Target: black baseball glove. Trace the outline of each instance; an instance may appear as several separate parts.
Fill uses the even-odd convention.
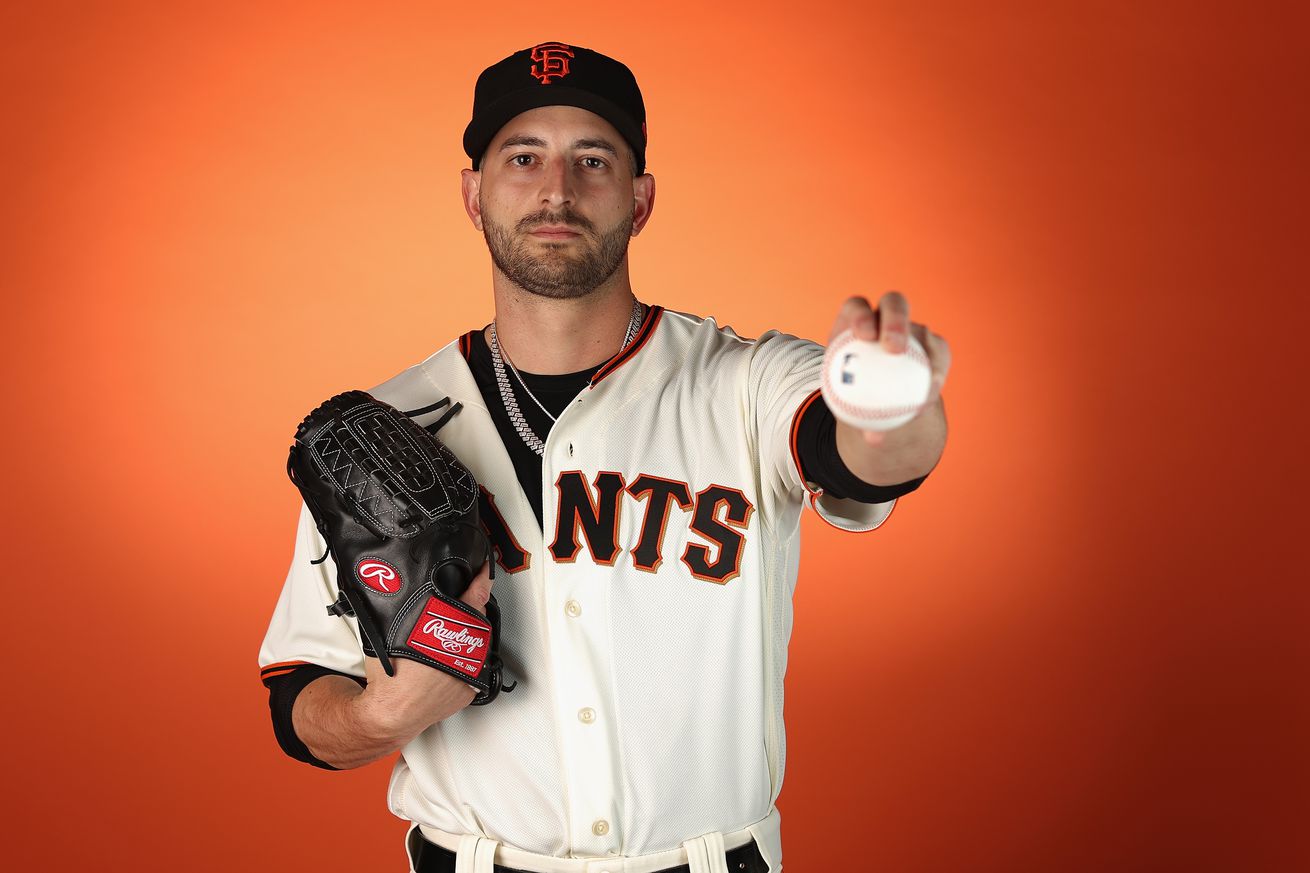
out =
[[[388,675],[394,675],[393,657],[405,657],[439,669],[477,688],[474,705],[491,702],[501,690],[502,668],[499,653],[500,613],[493,595],[483,615],[458,599],[489,556],[489,545],[478,519],[478,486],[472,474],[434,434],[394,408],[359,390],[335,395],[310,413],[298,427],[288,461],[288,473],[310,510],[336,564],[339,596],[328,612],[358,617],[365,655],[377,656]]]

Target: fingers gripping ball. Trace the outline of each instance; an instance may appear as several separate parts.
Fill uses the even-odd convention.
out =
[[[890,354],[878,343],[858,339],[848,330],[837,337],[827,349],[824,360],[821,390],[826,403],[836,418],[860,430],[887,431],[907,423],[921,411],[929,396],[932,376],[928,358],[921,344],[913,337],[908,337],[908,348],[904,354]]]
[[[328,612],[358,618],[365,654],[379,658],[388,675],[394,675],[393,657],[408,658],[441,670],[477,688],[474,704],[488,703],[501,691],[502,667],[499,655],[500,612],[493,596],[482,613],[459,599],[489,556],[489,546],[478,520],[478,486],[472,474],[437,437],[399,411],[364,392],[350,391],[333,397],[310,413],[299,426],[288,460],[288,473],[308,506],[336,564],[339,596]]]

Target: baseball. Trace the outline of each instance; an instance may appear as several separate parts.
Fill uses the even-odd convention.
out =
[[[835,338],[826,351],[823,365],[822,394],[829,408],[837,419],[862,430],[886,431],[901,426],[917,415],[927,401],[931,386],[931,368],[923,347],[912,335],[908,339],[908,348],[904,354],[888,354],[879,343],[857,339],[849,330]]]

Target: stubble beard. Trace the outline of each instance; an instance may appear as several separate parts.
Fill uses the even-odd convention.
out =
[[[513,283],[531,294],[552,299],[573,299],[588,296],[612,277],[625,257],[633,223],[631,214],[613,228],[597,236],[594,223],[567,208],[555,214],[544,211],[520,219],[512,230],[508,226],[498,224],[482,212],[484,234],[493,263]],[[578,241],[556,243],[533,241],[525,236],[535,227],[553,224],[566,225],[581,232],[584,245],[578,246]],[[577,246],[580,250],[573,254],[568,248]]]

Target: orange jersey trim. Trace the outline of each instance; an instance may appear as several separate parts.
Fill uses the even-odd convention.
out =
[[[260,677],[261,681],[278,676],[287,674],[302,666],[306,666],[310,662],[298,660],[294,661],[280,662],[268,665],[260,670]]]
[[[652,305],[642,326],[634,340],[602,367],[591,380],[591,386],[593,387],[633,357],[643,347],[653,334],[664,311],[664,307]]]

